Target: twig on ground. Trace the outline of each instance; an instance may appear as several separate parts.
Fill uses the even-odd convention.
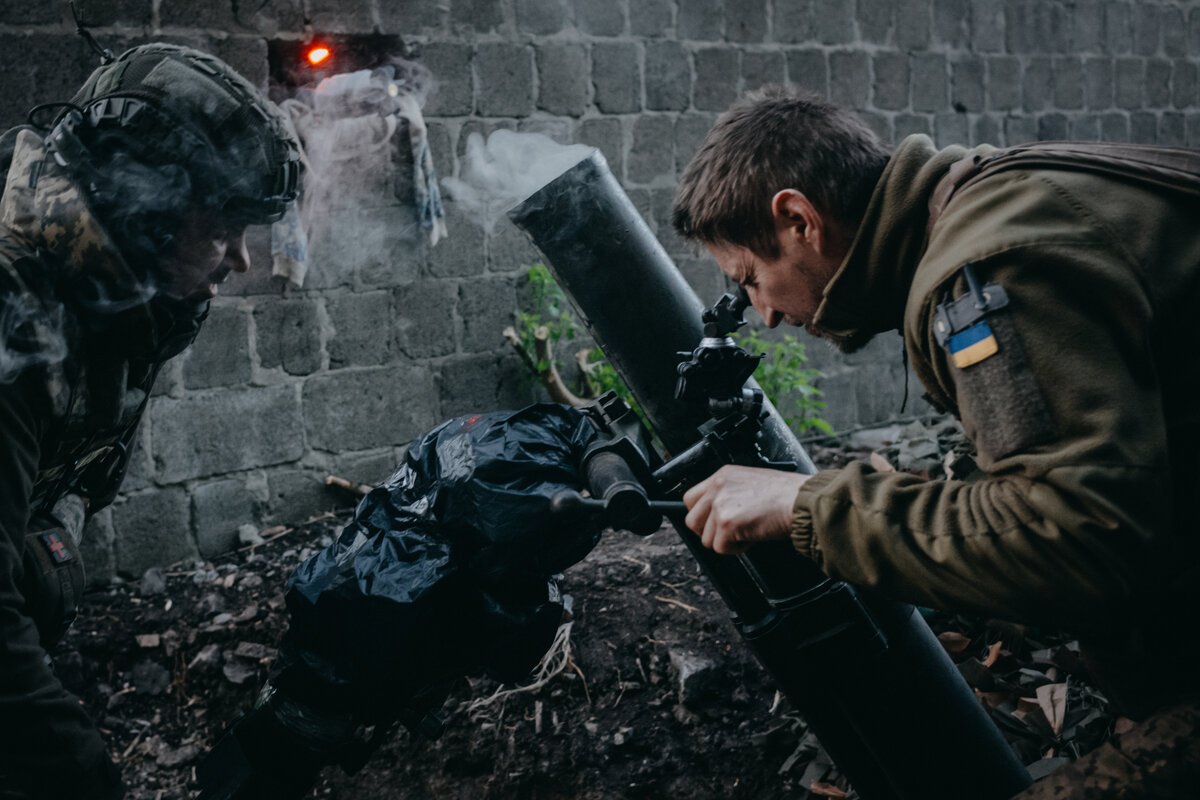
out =
[[[680,607],[690,613],[697,612],[699,609],[681,601],[656,595],[654,599],[664,603]]]
[[[578,671],[571,657],[570,634],[573,622],[569,621],[559,626],[550,648],[540,663],[532,682],[526,685],[509,688],[502,684],[491,695],[473,700],[467,707],[466,711],[470,719],[475,722],[483,710],[516,694],[534,691],[545,685],[556,676],[572,665]],[[584,685],[586,695],[586,681]]]

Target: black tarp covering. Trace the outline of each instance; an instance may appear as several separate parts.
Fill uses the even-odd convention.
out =
[[[550,498],[561,489],[583,489],[579,462],[596,431],[581,413],[564,405],[538,404],[520,410],[459,417],[439,425],[414,443],[396,473],[364,498],[334,544],[302,564],[291,577],[286,597],[293,621],[283,647],[293,669],[307,673],[303,683],[327,694],[324,700],[371,716],[389,713],[388,705],[405,703],[403,687],[416,691],[481,669],[504,681],[524,678],[550,646],[563,612],[554,575],[584,557],[598,540],[599,530],[573,520],[567,525],[549,513]]]

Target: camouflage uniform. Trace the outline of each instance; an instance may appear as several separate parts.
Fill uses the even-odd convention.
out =
[[[935,404],[955,412],[977,449],[983,477],[976,481],[929,481],[899,473],[879,473],[862,464],[820,472],[804,485],[795,502],[791,536],[795,547],[835,577],[920,604],[1066,628],[1077,632],[1107,691],[1142,726],[1096,756],[1092,767],[1136,753],[1150,762],[1124,765],[1129,779],[1156,770],[1152,762],[1171,751],[1177,783],[1191,791],[1162,796],[1200,797],[1194,742],[1200,653],[1200,539],[1190,507],[1200,483],[1200,430],[1194,404],[1200,384],[1200,331],[1192,320],[1200,300],[1200,236],[1195,235],[1195,199],[1081,170],[1016,169],[981,179],[956,194],[930,229],[931,198],[949,169],[969,153],[961,147],[936,151],[927,137],[907,138],[896,150],[877,187],[851,250],[826,289],[813,323],[840,334],[901,329],[910,361]]]
[[[181,192],[178,207],[214,209],[236,227],[277,218],[294,195],[297,153],[285,119],[243,79],[210,55],[158,43],[133,49],[95,72],[76,98],[83,110],[69,121],[94,139],[57,139],[64,122],[46,138],[29,129],[19,131],[0,204],[0,800],[96,799],[121,796],[120,780],[88,715],[55,677],[46,651],[69,623],[84,582],[77,545],[86,515],[111,502],[123,477],[128,449],[161,362],[183,349],[195,334],[207,306],[155,295],[155,272],[161,251],[137,250],[110,235],[110,213],[136,220],[134,211],[98,201],[124,172],[94,172],[106,147],[135,148],[138,165],[186,166],[191,180]]]

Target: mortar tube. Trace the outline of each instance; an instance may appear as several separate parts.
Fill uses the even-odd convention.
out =
[[[1028,775],[923,620],[910,605],[856,591],[823,575],[785,543],[764,543],[735,558],[704,549],[677,517],[673,524],[733,612],[740,631],[865,800],[956,800],[968,793],[978,800],[1006,799],[1031,783]],[[648,227],[596,150],[507,212],[511,220],[528,235],[579,312],[586,328],[626,383],[669,455],[683,452],[696,443],[707,409],[673,399],[679,353],[691,351],[702,338],[701,303]],[[815,473],[813,464],[769,399],[759,444],[768,460],[794,462],[801,473]],[[945,733],[932,746],[912,735],[912,720],[926,720]],[[850,616],[831,618],[829,598],[839,599],[836,613]]]

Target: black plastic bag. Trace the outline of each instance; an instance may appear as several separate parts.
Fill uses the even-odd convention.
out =
[[[568,524],[549,513],[550,500],[559,490],[584,488],[579,468],[584,451],[597,433],[581,412],[561,405],[539,404],[517,411],[459,417],[436,427],[413,444],[396,473],[365,497],[335,543],[300,566],[291,577],[286,597],[293,620],[283,647],[292,666],[309,674],[303,682],[331,690],[325,700],[374,714],[389,714],[389,706],[405,704],[403,686],[412,692],[481,669],[504,681],[522,679],[549,648],[563,613],[554,575],[587,555],[598,539],[599,529],[572,519]]]

